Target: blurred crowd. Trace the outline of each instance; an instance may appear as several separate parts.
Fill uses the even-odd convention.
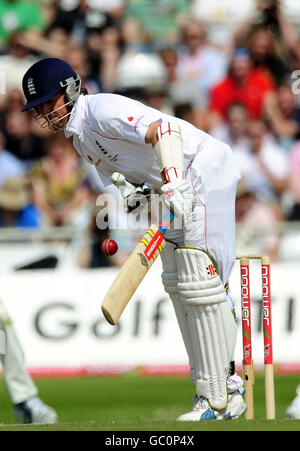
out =
[[[89,232],[93,236],[96,250],[91,252],[87,266],[99,266],[109,264],[99,253],[101,248],[96,244],[110,231],[99,231],[95,225],[96,201],[99,191],[92,169],[87,167],[64,138],[40,129],[29,114],[21,113],[24,102],[21,86],[23,75],[34,62],[44,57],[57,57],[66,60],[80,75],[89,94],[113,92],[132,97],[164,112],[182,118],[230,145],[236,155],[242,175],[237,197],[236,212],[238,224],[269,226],[286,221],[300,221],[300,7],[290,0],[246,0],[237,9],[235,0],[109,0],[1,0],[0,8],[0,227],[36,227],[73,225]],[[265,249],[275,260],[278,250],[278,238],[269,235]]]

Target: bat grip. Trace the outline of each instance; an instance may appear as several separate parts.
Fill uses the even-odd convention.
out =
[[[163,217],[161,222],[159,223],[158,227],[161,233],[164,235],[167,230],[174,219],[174,212],[171,208]]]

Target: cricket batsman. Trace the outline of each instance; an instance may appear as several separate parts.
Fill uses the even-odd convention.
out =
[[[53,58],[46,58],[35,63],[24,75],[23,88],[27,103],[23,111],[32,109],[39,124],[54,132],[64,131],[65,137],[73,140],[73,145],[81,156],[96,167],[103,185],[110,185],[112,173],[118,172],[125,177],[131,189],[126,190],[127,205],[130,205],[139,186],[151,183],[156,193],[161,195],[166,205],[174,210],[175,218],[182,226],[170,228],[165,235],[167,244],[161,255],[163,267],[162,280],[166,292],[170,295],[189,359],[191,379],[195,386],[196,393],[192,410],[180,416],[177,421],[192,421],[237,418],[245,412],[246,406],[242,395],[244,390],[242,380],[235,372],[233,358],[236,336],[236,324],[233,312],[233,305],[228,288],[228,279],[235,260],[235,202],[236,188],[240,177],[231,149],[226,145],[184,121],[164,114],[137,101],[115,94],[106,93],[87,95],[82,91],[80,78],[66,62]]]

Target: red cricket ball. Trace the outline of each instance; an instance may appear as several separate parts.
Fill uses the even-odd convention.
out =
[[[111,256],[115,254],[118,250],[118,244],[113,239],[109,238],[110,239],[105,239],[101,244],[101,249],[103,253],[107,256]]]

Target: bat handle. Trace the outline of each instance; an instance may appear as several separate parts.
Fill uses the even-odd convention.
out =
[[[164,235],[167,230],[174,219],[174,212],[171,208],[163,217],[161,222],[159,223],[158,227],[162,234]]]

